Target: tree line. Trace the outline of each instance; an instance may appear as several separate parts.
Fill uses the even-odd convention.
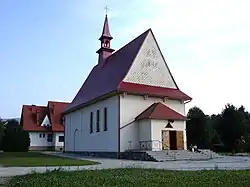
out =
[[[18,121],[14,120],[9,120],[5,121],[0,118],[0,150],[2,150],[6,152],[27,152],[29,148],[30,142],[29,133],[23,130],[22,126],[20,125]]]
[[[190,109],[187,115],[188,120],[186,124],[187,126],[187,137],[188,145],[196,145],[200,148],[212,149],[218,152],[250,152],[250,114],[243,105],[238,108],[231,104],[227,104],[220,114],[216,114],[210,115],[206,115],[200,108],[194,107]]]

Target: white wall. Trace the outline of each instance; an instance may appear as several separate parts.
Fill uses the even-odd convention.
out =
[[[120,96],[120,121],[121,131],[120,150],[121,152],[125,151],[128,147],[129,143],[129,141],[132,141],[134,146],[134,147],[131,148],[136,148],[136,144],[138,144],[139,140],[139,126],[136,122],[132,123],[139,114],[141,113],[151,105],[156,102],[160,102],[164,103],[170,108],[180,113],[181,114],[185,115],[185,106],[182,101],[174,100],[165,100],[167,101],[163,102],[163,99],[159,98],[149,97],[145,100],[143,96],[127,95],[123,96]]]
[[[171,130],[180,131],[184,131],[184,149],[187,149],[187,145],[186,130],[186,122],[184,121],[174,121],[174,123],[171,123],[171,126],[174,128],[165,128],[168,122],[167,120],[151,120],[151,130],[152,140],[157,140],[162,141],[162,130],[166,130],[173,131]],[[163,146],[159,146],[160,150],[162,147]]]
[[[79,151],[83,152],[86,151],[90,151],[117,152],[118,150],[118,116],[119,118],[118,109],[118,96],[114,96],[106,100],[100,101],[92,105],[83,108],[73,112],[66,115],[65,128],[65,151]],[[96,132],[96,112],[98,108],[100,111],[100,132]],[[104,108],[107,107],[107,131],[104,131]],[[90,133],[90,112],[93,112],[93,133]]]
[[[139,139],[142,143],[141,142],[140,148],[141,150],[142,146],[146,146],[147,149],[151,149],[151,145],[150,142],[145,142],[145,141],[149,141],[152,140],[151,123],[151,121],[149,120],[141,120],[138,122],[139,130]],[[143,140],[144,142],[142,142]]]
[[[30,146],[54,146],[53,144],[53,140],[52,142],[48,142],[47,140],[47,137],[49,133],[45,132],[29,132],[30,140]],[[45,136],[43,139],[43,135],[40,139],[40,134],[45,134]]]
[[[64,133],[62,132],[54,132],[53,135],[54,146],[61,147],[62,147],[64,146],[64,142],[59,142],[59,136],[64,136]]]

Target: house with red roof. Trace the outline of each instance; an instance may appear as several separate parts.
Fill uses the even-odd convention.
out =
[[[187,149],[186,124],[186,119],[185,104],[191,101],[191,97],[180,90],[167,64],[151,29],[146,31],[117,51],[111,48],[111,41],[113,38],[110,33],[107,15],[106,14],[102,34],[100,38],[101,48],[97,51],[98,57],[98,62],[93,68],[85,81],[72,101],[68,106],[64,112],[65,118],[65,152],[72,152],[119,157],[128,150],[148,150],[157,151],[166,149],[171,150]]]
[[[23,105],[22,110],[20,123],[23,127],[24,130],[29,132],[30,140],[30,150],[63,150],[64,144],[64,134],[63,115],[63,111],[65,110],[69,103],[64,102],[48,101],[47,106],[27,105]]]

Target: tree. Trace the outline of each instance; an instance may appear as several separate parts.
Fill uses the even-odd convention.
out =
[[[206,132],[206,116],[203,111],[199,108],[198,107],[194,107],[190,109],[187,115],[188,120],[187,123],[187,140],[189,145],[191,144],[195,144],[199,147],[204,148],[206,144],[206,140],[205,136]]]
[[[28,132],[24,131],[23,129],[16,120],[8,120],[8,125],[6,125],[4,129],[4,133],[5,133],[2,140],[2,147],[3,151],[8,152],[27,152],[30,144],[30,140]]]
[[[1,149],[1,145],[2,139],[4,135],[4,123],[2,119],[0,117],[0,151]]]
[[[245,128],[243,122],[246,118],[246,115],[244,107],[241,107],[238,109],[234,106],[230,104],[227,104],[221,114],[221,118],[219,121],[219,125],[218,129],[221,136],[223,142],[227,151],[233,151],[235,148],[235,144],[237,140],[241,138],[245,133]]]

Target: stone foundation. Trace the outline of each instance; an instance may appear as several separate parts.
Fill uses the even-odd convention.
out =
[[[30,146],[29,149],[31,151],[63,151],[63,146]]]
[[[43,151],[54,150],[54,147],[50,146],[31,146],[30,145],[29,150],[34,151]]]
[[[56,151],[63,151],[64,147],[62,146],[55,146],[54,149]]]
[[[88,156],[95,157],[111,158],[118,158],[118,153],[116,152],[79,152],[65,151],[65,153],[71,153],[78,154],[85,157],[85,156],[88,157]]]
[[[133,152],[127,151],[129,152],[121,152],[120,155],[120,159],[136,160],[140,160],[155,161],[155,159],[153,158],[145,152],[143,151]],[[118,153],[116,152],[73,152],[67,151],[64,153],[70,153],[79,154],[80,156],[87,157],[89,156],[94,157],[112,158],[118,158]]]

